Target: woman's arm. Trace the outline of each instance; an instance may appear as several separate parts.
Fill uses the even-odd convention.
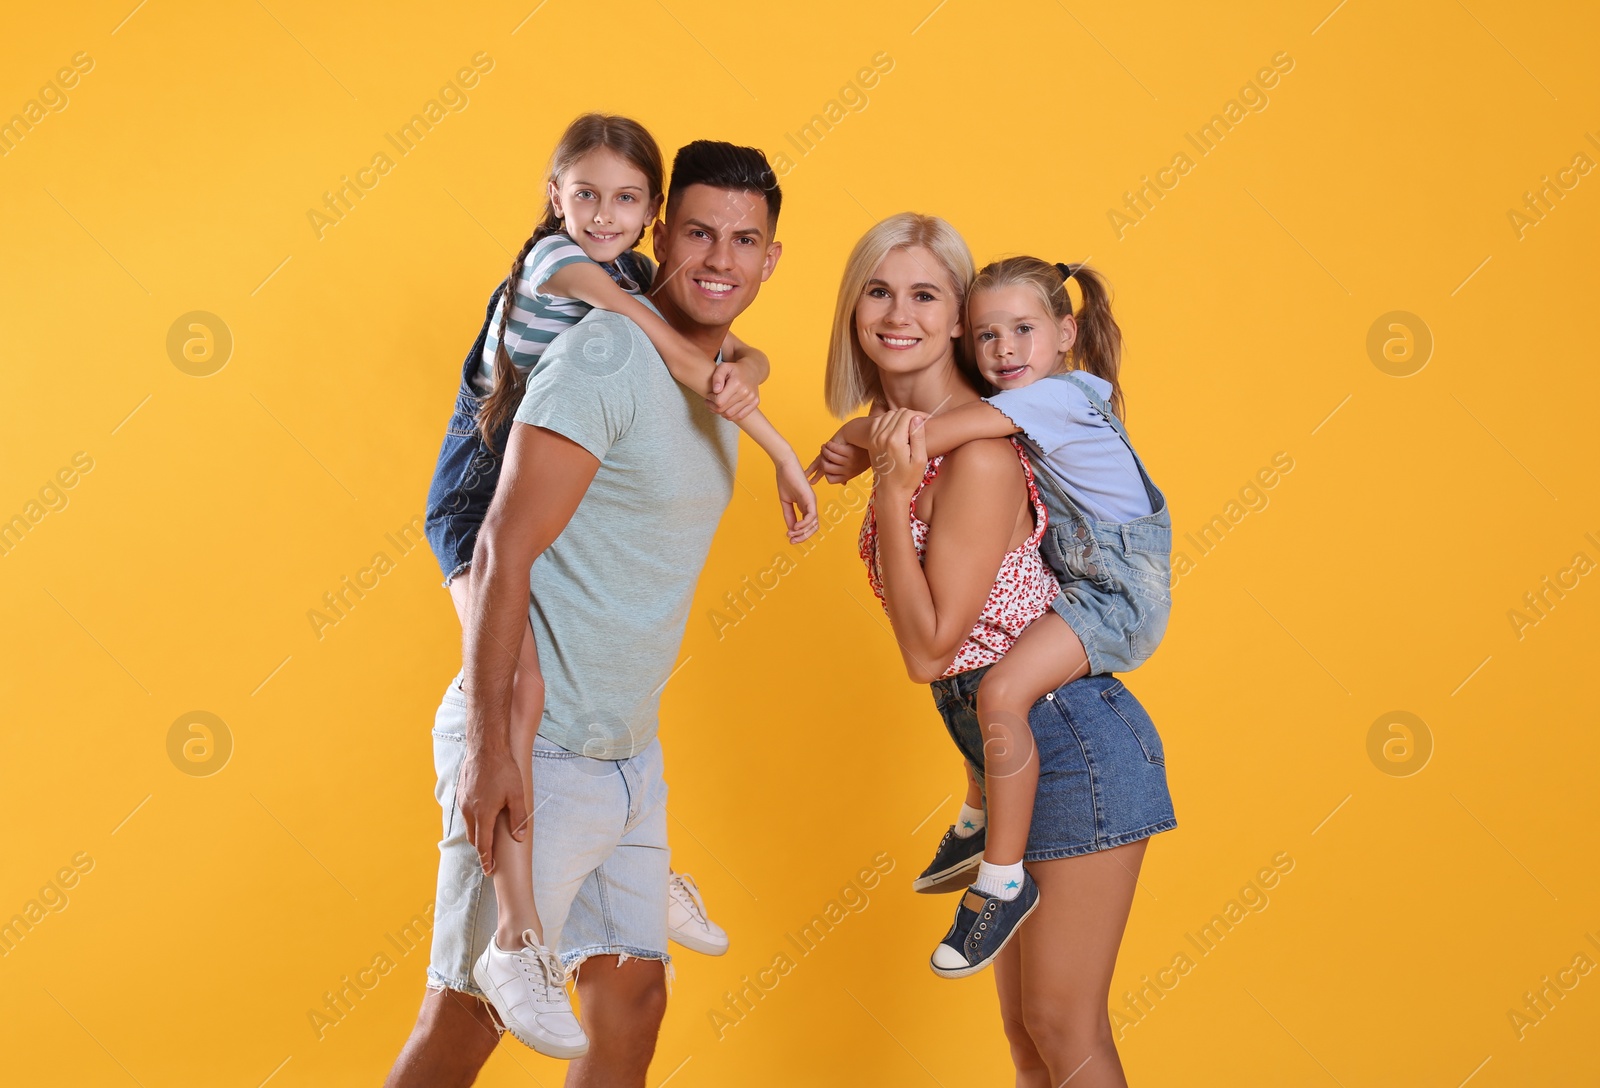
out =
[[[900,410],[888,414],[875,424],[868,448],[876,464],[890,466],[878,472],[877,531],[885,603],[911,679],[922,684],[934,681],[948,668],[982,610],[1016,530],[1018,513],[1027,499],[1020,462],[1008,443],[976,441],[948,455],[941,466],[936,519],[930,530],[925,560],[918,562],[907,512],[927,461],[925,445],[911,425],[913,413]]]

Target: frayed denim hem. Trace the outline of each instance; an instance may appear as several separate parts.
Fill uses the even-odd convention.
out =
[[[623,966],[630,958],[663,962],[669,996],[675,976],[674,964],[669,953],[620,945],[594,945],[575,951],[562,953],[560,957],[569,978],[576,979],[584,963],[591,957],[602,955],[618,955],[617,967]]]

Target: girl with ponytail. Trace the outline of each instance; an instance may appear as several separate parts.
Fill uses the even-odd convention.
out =
[[[635,249],[663,206],[664,172],[661,150],[644,126],[628,118],[589,113],[571,122],[551,157],[543,216],[490,300],[485,324],[463,365],[461,386],[429,491],[424,529],[463,623],[470,603],[473,549],[496,488],[512,418],[522,400],[527,377],[553,339],[597,307],[630,318],[650,340],[676,381],[703,397],[711,410],[738,424],[778,462],[779,493],[791,542],[802,542],[818,528],[815,497],[792,450],[757,408],[757,387],[770,372],[766,357],[729,333],[716,361],[705,357],[642,299],[654,280],[655,264]],[[471,975],[506,1027],[520,1042],[552,1057],[575,1058],[587,1049],[587,1039],[572,1012],[559,962],[546,945],[533,894],[532,828],[510,828],[503,814],[494,832],[496,931]],[[543,684],[533,630],[525,625],[513,687],[510,739],[523,779],[527,810],[532,808],[531,756],[543,711]],[[728,949],[727,934],[707,917],[701,897],[688,875],[673,873],[666,913],[670,938],[697,951],[719,956]]]
[[[982,789],[970,764],[966,803],[928,867],[913,885],[920,892],[963,889],[976,869],[975,901],[1001,900],[989,914],[1003,916],[1018,896],[1017,923],[1037,906],[1037,890],[1023,867],[1039,778],[1039,763],[1028,716],[1035,702],[1080,676],[1129,671],[1151,656],[1166,629],[1170,608],[1171,525],[1166,501],[1145,470],[1123,427],[1124,398],[1120,383],[1122,341],[1103,276],[1085,264],[1055,264],[1022,255],[991,263],[978,273],[966,297],[966,349],[956,360],[968,380],[985,397],[930,416],[913,415],[911,427],[923,429],[927,456],[937,457],[975,439],[1017,436],[1027,449],[1048,517],[1040,549],[1061,587],[1047,612],[1032,621],[980,682],[976,706],[989,770]],[[811,465],[810,477],[840,484],[864,470],[876,416],[847,422]],[[964,977],[991,963],[1003,941],[963,941],[975,919],[964,895],[955,924],[931,957],[932,970],[943,977]],[[1075,308],[1067,285],[1076,282],[1083,302]]]

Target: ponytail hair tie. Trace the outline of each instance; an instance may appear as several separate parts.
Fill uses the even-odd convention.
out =
[[[1075,267],[1066,263],[1058,262],[1054,265],[1062,276],[1064,282],[1072,278],[1080,266]]]

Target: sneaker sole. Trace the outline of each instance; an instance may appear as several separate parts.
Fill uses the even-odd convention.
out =
[[[669,939],[673,942],[700,954],[715,957],[726,954],[731,944],[726,940],[719,945],[703,939],[692,934],[680,934],[669,930]]]
[[[562,1060],[572,1060],[583,1056],[589,1051],[589,1044],[587,1039],[580,1045],[564,1045],[546,1040],[539,1040],[508,1024],[490,994],[498,995],[498,989],[479,973],[478,966],[475,962],[471,973],[473,980],[485,994],[485,999],[502,1028],[527,1047],[543,1055]]]
[[[985,958],[977,963],[963,967],[950,969],[941,968],[929,961],[930,969],[938,976],[949,979],[958,979],[971,976],[989,967],[1005,947],[1018,933],[1027,919],[1039,907],[1040,899],[1036,898],[1027,911],[1012,929],[1010,934]]]
[[[973,882],[967,876],[975,871],[982,860],[982,853],[941,872],[917,877],[913,883],[913,890],[918,893],[933,894],[941,894],[964,889]]]

